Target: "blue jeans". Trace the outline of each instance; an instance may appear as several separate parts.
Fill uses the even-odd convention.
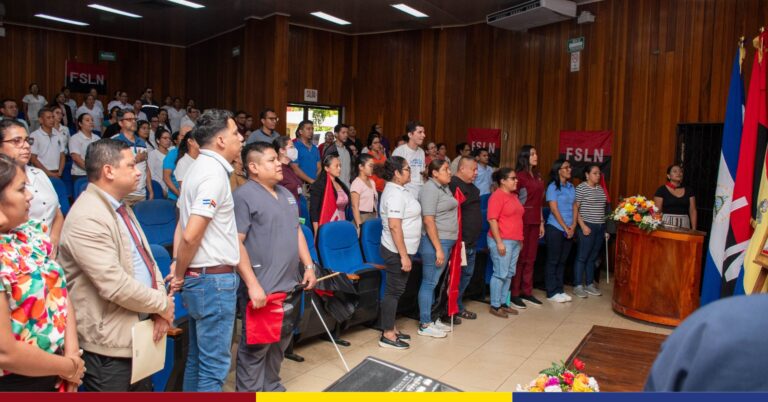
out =
[[[594,277],[595,265],[604,241],[605,224],[596,224],[584,222],[590,228],[591,232],[589,236],[584,235],[580,227],[577,231],[578,237],[577,255],[574,270],[574,276],[575,286],[583,285],[584,273],[586,273],[586,286],[592,285],[594,281]]]
[[[512,278],[515,274],[516,270],[517,262],[522,246],[521,241],[509,240],[502,240],[506,249],[505,256],[500,256],[496,243],[493,239],[489,238],[488,245],[490,253],[490,257],[493,264],[493,274],[490,281],[490,303],[492,307],[497,308],[505,304],[510,295],[510,287]]]
[[[462,272],[460,280],[458,302],[458,307],[460,312],[465,310],[462,300],[465,291],[470,282],[473,275],[476,258],[476,250],[474,246],[470,247],[467,247],[465,251],[466,253],[466,257],[467,265],[462,267]]]
[[[563,286],[565,265],[571,250],[573,239],[569,239],[565,236],[565,232],[560,230],[551,224],[547,224],[545,228],[545,235],[547,252],[546,267],[546,275],[545,279],[547,296],[549,298],[564,292]]]
[[[450,256],[451,248],[457,240],[440,240],[445,258],[442,265],[438,266],[435,264],[436,260],[436,251],[427,235],[423,235],[419,247],[419,252],[422,259],[423,269],[423,274],[418,296],[418,300],[420,315],[420,323],[425,325],[432,322],[431,313],[432,307],[434,300],[434,291],[437,284]]]
[[[236,311],[237,292],[239,277],[234,273],[226,274],[201,274],[198,278],[186,277],[183,287],[182,297],[189,314],[189,347],[183,382],[183,392],[220,392],[228,374],[231,362],[231,343]]]

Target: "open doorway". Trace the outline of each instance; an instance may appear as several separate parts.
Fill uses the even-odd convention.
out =
[[[334,126],[342,122],[342,108],[339,106],[293,103],[289,103],[286,113],[286,120],[287,134],[292,138],[296,138],[296,130],[300,122],[304,120],[311,120],[314,124],[314,135],[313,142],[316,146],[327,131],[333,131]]]

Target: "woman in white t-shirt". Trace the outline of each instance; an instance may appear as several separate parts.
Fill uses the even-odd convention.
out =
[[[77,109],[76,114],[76,120],[83,114],[89,114],[92,118],[94,125],[94,129],[101,132],[101,117],[103,113],[96,105],[94,96],[89,94],[86,98],[82,105]]]
[[[94,123],[93,117],[87,113],[83,113],[77,119],[79,130],[69,141],[69,145],[70,155],[73,161],[71,170],[72,180],[74,182],[81,178],[86,178],[85,163],[85,158],[88,146],[92,143],[99,140],[99,136],[93,133]]]
[[[70,137],[70,133],[69,129],[66,125],[62,124],[63,120],[64,112],[62,107],[53,107],[53,112],[55,124],[53,130],[59,134],[64,144],[65,154],[68,153],[68,145]]]
[[[182,118],[186,115],[186,110],[182,106],[182,102],[180,98],[177,97],[173,99],[173,104],[171,107],[165,108],[168,114],[169,120],[170,128],[172,132],[179,131],[180,126]]]
[[[381,211],[382,229],[380,252],[385,264],[385,291],[381,303],[380,315],[382,332],[379,342],[380,347],[404,350],[410,347],[406,341],[410,339],[410,335],[399,332],[395,325],[398,301],[405,289],[412,266],[412,261],[419,248],[422,228],[421,207],[417,199],[404,187],[411,179],[411,169],[405,158],[393,156],[377,167],[377,176],[387,181],[381,200]]]
[[[40,126],[38,118],[38,112],[45,106],[47,102],[46,98],[39,94],[39,87],[37,83],[32,83],[29,87],[30,93],[25,95],[22,101],[24,114],[26,119],[29,123],[29,128],[30,132],[37,130]]]
[[[178,188],[181,190],[185,176],[190,167],[200,154],[200,149],[198,144],[192,135],[188,135],[185,140],[180,143],[178,157],[176,166],[174,170],[174,176],[179,184]]]
[[[163,190],[163,196],[167,198],[168,189],[167,185],[163,179],[163,162],[168,152],[172,145],[171,133],[162,128],[158,128],[154,134],[157,147],[153,149],[149,152],[149,157],[148,161],[151,174],[155,181],[159,182]]]
[[[98,92],[96,88],[91,88],[89,92],[89,95],[93,96],[94,100],[94,105],[96,109],[100,111],[100,117],[99,115],[97,119],[94,115],[95,120],[94,123],[100,122],[98,124],[104,119],[104,113],[105,111],[103,103],[99,100],[98,96]]]

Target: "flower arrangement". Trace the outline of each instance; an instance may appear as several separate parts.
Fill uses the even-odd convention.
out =
[[[573,360],[573,368],[568,368],[562,361],[559,363],[553,363],[552,367],[542,370],[537,378],[533,380],[526,386],[517,385],[517,392],[599,392],[599,387],[597,381],[592,377],[588,377],[583,371],[585,366],[583,362],[577,358]]]
[[[609,215],[609,219],[624,223],[631,223],[648,232],[656,230],[662,224],[661,217],[659,208],[655,205],[654,201],[642,196],[638,195],[629,197],[623,199],[615,210]]]

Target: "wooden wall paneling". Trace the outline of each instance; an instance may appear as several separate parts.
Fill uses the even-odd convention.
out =
[[[245,77],[243,65],[243,61],[248,55],[245,45],[245,29],[238,29],[188,48],[185,66],[187,79],[186,84],[189,97],[195,100],[197,105],[203,109],[215,107],[229,109],[237,109],[243,104],[244,90],[243,81]],[[233,58],[232,49],[239,45],[241,49],[241,55]]]
[[[260,22],[264,30],[265,67],[265,73],[262,81],[265,88],[262,106],[245,103],[245,107],[254,110],[259,110],[265,107],[271,107],[276,110],[278,116],[283,116],[288,104],[288,63],[289,57],[288,48],[289,32],[288,17],[281,15],[276,15]],[[277,125],[277,131],[286,134],[286,125],[285,118],[281,118]],[[248,25],[253,25],[250,19]]]

